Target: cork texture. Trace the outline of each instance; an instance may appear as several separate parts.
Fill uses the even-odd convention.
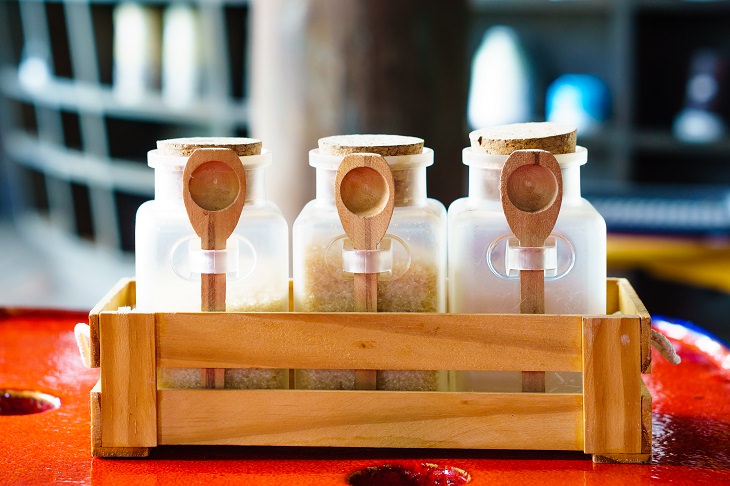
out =
[[[161,140],[157,141],[157,147],[160,153],[167,155],[190,156],[195,149],[202,148],[226,148],[234,150],[238,156],[260,155],[262,148],[262,142],[256,139],[237,137],[193,137],[189,138],[180,138]]]
[[[533,149],[545,150],[555,154],[574,153],[577,140],[577,130],[572,126],[546,122],[534,122],[505,125],[472,131],[469,136],[472,148],[483,153],[493,154],[508,155],[516,150]]]
[[[338,135],[319,139],[318,147],[321,153],[329,155],[346,155],[354,153],[375,153],[384,156],[414,155],[422,153],[424,144],[423,139],[416,137],[398,135],[376,134],[354,134],[352,135]]]

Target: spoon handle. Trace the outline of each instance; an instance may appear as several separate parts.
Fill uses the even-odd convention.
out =
[[[206,312],[226,312],[226,273],[220,274],[201,274],[201,311]]]
[[[520,270],[520,312],[524,314],[544,314],[544,270]],[[521,373],[522,381],[522,391],[530,393],[540,393],[545,392],[545,373],[538,371],[524,371]]]
[[[354,273],[354,312],[377,312],[377,274],[366,274]],[[355,370],[355,389],[360,390],[372,390],[376,389],[377,379],[377,372],[374,370]]]
[[[378,274],[373,273],[369,274],[364,274],[357,273],[353,275],[354,277],[354,312],[377,312],[377,301],[378,283],[377,285]]]
[[[520,270],[520,312],[524,314],[542,314],[545,312],[544,305],[544,270]]]

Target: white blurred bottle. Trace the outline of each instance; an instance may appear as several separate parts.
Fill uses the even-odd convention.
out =
[[[515,30],[506,26],[494,26],[486,31],[473,59],[468,99],[467,116],[470,127],[474,129],[489,126],[493,126],[532,120],[531,97],[531,71],[527,57]]]
[[[199,94],[200,86],[200,49],[201,37],[198,13],[189,5],[175,4],[166,9],[163,18],[162,57],[162,97],[168,105],[178,108],[188,106],[193,103]]]
[[[113,74],[114,91],[120,102],[127,104],[139,103],[149,91],[156,88],[159,81],[160,59],[160,18],[159,13],[156,9],[131,2],[124,2],[115,7],[113,16],[114,32],[114,42],[113,51],[114,55]]]

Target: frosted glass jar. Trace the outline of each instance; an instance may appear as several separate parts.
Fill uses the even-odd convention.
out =
[[[354,151],[377,153],[384,156],[393,173],[395,186],[395,206],[388,230],[380,246],[381,250],[389,246],[392,257],[391,271],[378,276],[378,311],[421,312],[444,312],[446,308],[446,213],[443,204],[426,196],[426,168],[433,164],[433,150],[422,147],[423,140],[412,137],[352,135],[347,137]],[[302,312],[348,312],[354,309],[352,273],[343,272],[343,253],[347,240],[335,204],[335,180],[337,169],[345,155],[329,153],[321,140],[320,147],[309,152],[310,165],[316,169],[316,197],[303,208],[293,225],[293,266],[294,310]],[[446,374],[428,371],[396,372],[378,371],[376,386],[380,389],[444,389],[447,385]],[[353,370],[331,371],[300,370],[296,374],[297,388],[336,389],[351,389],[355,386]],[[420,141],[409,155],[392,155],[394,146],[404,143],[404,139]]]
[[[206,271],[206,253],[201,250],[200,241],[189,221],[182,198],[182,174],[189,156],[196,148],[213,147],[233,148],[237,153],[245,170],[246,184],[245,202],[238,224],[226,245],[225,255],[227,279],[226,288],[226,311],[288,311],[289,291],[289,241],[288,226],[277,206],[265,198],[264,185],[265,168],[272,162],[271,153],[262,149],[259,140],[235,138],[197,138],[158,141],[158,149],[148,152],[148,163],[155,171],[155,199],[141,204],[136,216],[135,252],[136,274],[136,310],[143,312],[192,312],[201,310],[201,272]],[[247,376],[236,370],[226,370],[226,385],[238,388],[278,388],[288,384],[288,373],[281,370],[249,370]],[[176,387],[198,387],[199,370],[189,370],[188,376],[183,376],[177,372]]]
[[[469,196],[454,201],[449,208],[449,312],[462,313],[520,313],[520,290],[519,271],[508,267],[506,259],[513,236],[503,212],[499,191],[500,172],[508,156],[482,153],[473,147],[463,149],[463,161],[469,168]],[[579,145],[574,153],[555,155],[561,169],[563,184],[563,201],[553,233],[556,260],[552,270],[546,270],[545,289],[545,312],[552,314],[604,314],[606,309],[606,227],[604,219],[590,203],[581,197],[580,180],[580,167],[588,161],[588,151]],[[555,391],[573,385],[580,386],[579,377],[563,374],[548,373],[546,377],[546,391]],[[469,373],[458,373],[457,378],[459,389],[483,389],[489,379],[489,374]],[[519,375],[513,381],[500,374],[499,380],[511,383],[505,391],[520,391]]]

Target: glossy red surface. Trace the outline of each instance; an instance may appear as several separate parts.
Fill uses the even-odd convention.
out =
[[[73,336],[74,323],[86,321],[86,314],[75,313],[3,311],[0,316],[0,389],[36,390],[61,398],[60,408],[30,415],[0,415],[0,484],[46,484],[50,483],[172,485],[254,484],[261,485],[344,485],[355,471],[366,471],[355,478],[363,479],[378,466],[390,465],[392,483],[362,482],[355,484],[462,484],[456,474],[449,483],[448,476],[463,469],[471,479],[470,484],[517,484],[521,486],[557,484],[730,484],[730,352],[716,342],[681,327],[658,322],[659,328],[671,337],[684,361],[676,368],[654,355],[653,375],[646,377],[654,399],[654,452],[650,465],[593,464],[590,457],[579,453],[512,451],[333,449],[241,447],[158,447],[145,459],[99,459],[90,456],[89,391],[99,378],[99,370],[84,369]]]

